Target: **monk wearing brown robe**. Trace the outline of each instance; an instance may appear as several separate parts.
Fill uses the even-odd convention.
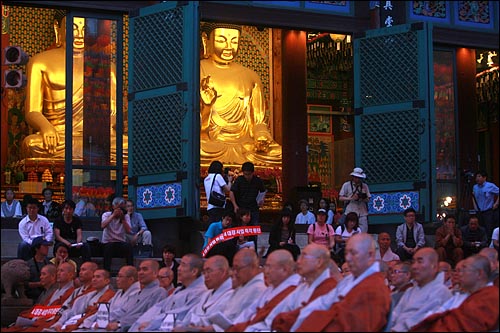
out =
[[[338,283],[336,279],[331,277],[330,270],[330,253],[328,249],[325,245],[314,243],[307,245],[299,256],[297,262],[297,272],[306,280],[300,286],[276,307],[265,321],[267,322],[271,321],[271,329],[278,331],[289,331],[291,326],[295,321],[299,313],[301,308],[308,304],[320,296],[325,294],[334,289]]]
[[[345,257],[351,271],[351,275],[345,277],[333,291],[321,297],[302,309],[297,319],[291,328],[291,331],[304,332],[345,332],[349,331],[368,332],[375,332],[383,330],[387,324],[391,301],[390,291],[385,284],[385,274],[380,272],[379,263],[375,261],[375,242],[371,235],[363,233],[352,236],[346,244]]]
[[[263,300],[265,303],[258,308],[252,318],[244,322],[239,322],[225,330],[227,332],[243,332],[249,326],[255,324],[264,320],[275,307],[278,304],[296,288],[298,283],[300,283],[300,277],[298,274],[294,274],[295,268],[295,264],[293,257],[289,251],[280,249],[270,253],[264,266],[264,272],[266,280],[269,284],[268,290],[274,296]]]
[[[430,315],[409,330],[413,332],[469,332],[492,331],[498,331],[499,319],[499,291],[498,287],[493,285],[489,282],[491,271],[490,265],[487,258],[480,255],[474,255],[464,260],[459,272],[461,287],[470,294],[459,307]]]
[[[75,301],[81,297],[86,295],[91,292],[96,291],[91,284],[93,275],[98,266],[95,262],[84,262],[80,268],[78,282],[81,286],[75,289],[66,300],[62,303],[62,307],[54,317],[48,319],[42,318],[36,320],[31,327],[26,328],[23,332],[42,332],[43,329],[48,328],[59,320],[63,312],[72,306]],[[69,264],[72,268],[72,272],[74,273],[74,267],[70,264]]]
[[[63,323],[61,318],[53,327],[56,331],[61,332],[70,332],[77,329],[83,322],[85,319],[97,313],[99,303],[109,303],[111,299],[116,293],[113,289],[110,288],[110,275],[108,271],[103,269],[97,269],[94,273],[92,284],[95,289],[95,295],[91,297],[91,294],[85,297],[89,297],[87,306],[81,316],[76,322],[77,323],[68,324],[64,322]],[[79,313],[73,313],[74,315]]]

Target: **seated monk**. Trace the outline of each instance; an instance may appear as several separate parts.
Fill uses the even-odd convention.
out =
[[[460,282],[462,289],[471,294],[457,307],[447,310],[437,312],[428,316],[409,330],[411,332],[490,332],[498,331],[499,319],[499,291],[498,287],[491,284],[489,280],[491,271],[488,259],[480,255],[474,255],[463,260],[460,268]]]
[[[55,315],[50,318],[41,318],[36,320],[33,325],[23,330],[23,332],[40,332],[56,323],[61,317],[64,312],[71,308],[76,301],[90,293],[95,291],[91,284],[94,272],[98,267],[96,263],[92,262],[85,262],[80,266],[79,277],[73,280],[74,285],[80,284],[80,286],[76,288],[64,302],[60,310]]]
[[[98,303],[108,303],[116,292],[110,288],[110,275],[108,271],[101,269],[99,269],[94,272],[92,283],[95,291],[90,293],[85,296],[80,298],[74,302],[70,309],[64,311],[60,319],[53,325],[50,327],[59,332],[70,332],[77,329],[82,324],[84,320],[96,313],[98,309]]]
[[[379,263],[375,261],[375,242],[371,235],[363,233],[352,236],[347,242],[345,254],[345,259],[351,270],[351,274],[343,279],[334,290],[310,303],[300,310],[300,313],[290,331],[305,332],[320,332],[324,331],[343,332],[377,332],[383,330],[387,325],[391,303],[390,291],[385,284],[385,274],[381,273]]]
[[[288,331],[291,325],[288,325],[289,321],[288,317],[293,317],[297,315],[300,308],[309,302],[333,289],[337,284],[337,280],[331,277],[329,268],[330,264],[330,254],[328,249],[322,245],[313,243],[306,246],[298,258],[296,265],[296,271],[304,280],[291,293],[275,306],[270,312],[262,321],[252,324],[247,327],[247,331],[271,331],[275,326],[279,327],[277,330]]]
[[[70,263],[62,263],[57,269],[57,275],[56,272],[56,267],[53,265],[47,265],[41,268],[41,272],[40,281],[45,290],[50,292],[46,295],[42,294],[39,303],[35,304],[31,309],[20,312],[19,317],[31,319],[31,323],[25,320],[18,320],[15,325],[3,331],[12,332],[24,331],[26,327],[31,327],[37,320],[46,320],[54,314],[50,311],[57,311],[71,294],[74,290],[73,282],[74,278],[74,269]],[[45,311],[46,315],[39,315]],[[47,307],[51,307],[49,312]]]
[[[236,323],[224,331],[228,332],[244,332],[248,326],[255,324],[264,320],[275,307],[286,297],[295,290],[300,281],[300,275],[295,273],[295,263],[292,255],[288,250],[279,249],[272,252],[268,257],[264,266],[265,279],[269,282],[269,287],[263,292],[261,297],[257,300],[256,307],[251,307],[247,313],[246,309],[235,321]]]

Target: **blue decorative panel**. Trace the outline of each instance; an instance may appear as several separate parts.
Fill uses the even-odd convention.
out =
[[[164,208],[176,207],[181,205],[182,193],[182,187],[181,183],[169,183],[167,184],[155,185],[139,186],[136,191],[137,197],[137,209]]]
[[[352,14],[351,3],[353,1],[305,1],[305,8],[331,12],[333,13],[337,13]]]
[[[419,211],[419,192],[415,191],[409,192],[401,192],[379,193],[371,193],[370,203],[368,203],[369,207],[369,214],[398,214],[403,212],[406,208],[413,207],[417,211]]]
[[[485,28],[490,29],[494,27],[493,12],[493,1],[454,1],[455,11],[455,16],[454,23],[457,25],[478,28]]]
[[[434,22],[441,23],[449,24],[451,16],[450,13],[450,1],[409,1],[410,6],[409,15],[410,19],[415,20],[422,20]]]

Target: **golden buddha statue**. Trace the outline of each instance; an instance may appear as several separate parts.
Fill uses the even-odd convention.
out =
[[[36,54],[30,59],[27,65],[27,82],[25,108],[26,122],[37,132],[26,137],[23,142],[22,149],[22,155],[26,158],[57,160],[64,160],[65,154],[65,129],[66,95],[66,19],[64,11],[57,10],[54,16],[54,29],[56,37],[56,47]],[[73,82],[72,151],[74,160],[81,160],[83,156],[84,87],[84,57],[85,45],[84,41],[85,25],[85,18],[75,17],[73,21]],[[116,124],[116,83],[115,70],[112,65],[110,81],[110,105],[111,125],[113,129]],[[110,131],[111,141],[111,161],[116,161],[116,135],[115,131]],[[124,135],[124,154],[126,157],[127,137]]]
[[[208,164],[215,159],[227,164],[233,164],[240,165],[245,162],[250,161],[258,166],[281,165],[282,151],[281,146],[274,141],[265,120],[265,104],[261,80],[256,72],[233,61],[238,54],[239,42],[242,27],[230,24],[206,23],[202,27],[202,39],[204,50],[204,58],[200,62],[200,75],[201,145],[200,154],[201,164]]]

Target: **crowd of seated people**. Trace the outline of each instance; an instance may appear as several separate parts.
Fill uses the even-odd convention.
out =
[[[68,250],[68,257],[79,263],[90,260],[92,253],[91,247],[83,236],[83,225],[82,220],[76,212],[77,206],[73,200],[68,199],[61,203],[52,200],[53,191],[49,188],[45,188],[42,192],[45,200],[39,201],[31,196],[25,199],[26,213],[19,221],[18,230],[21,241],[18,246],[17,258],[28,260],[32,257],[32,240],[37,237],[42,237],[54,246],[54,255],[59,244],[63,244]],[[111,257],[123,257],[127,259],[127,263],[132,264],[132,257],[152,257],[152,236],[145,223],[141,214],[134,211],[133,202],[123,198],[112,196],[110,203],[109,211],[104,212],[101,218],[102,239],[98,241],[105,259],[105,267],[109,270]],[[2,209],[7,212],[9,207],[6,200],[2,205]],[[9,191],[7,197],[11,198],[12,191]],[[20,217],[15,214],[9,217]],[[9,204],[14,207],[15,202]]]
[[[217,254],[204,259],[199,253],[188,253],[177,259],[177,287],[173,283],[173,266],[155,258],[144,259],[135,266],[123,264],[113,282],[109,271],[92,262],[83,262],[77,277],[72,263],[47,264],[41,268],[40,292],[33,307],[19,314],[17,321],[1,330],[34,332],[49,331],[93,331],[100,329],[111,331],[200,331],[254,332],[265,331],[318,332],[323,331],[489,331],[497,329],[499,320],[498,253],[494,248],[484,248],[478,253],[462,259],[454,266],[441,260],[437,249],[424,246],[415,251],[412,260],[402,261],[392,256],[390,261],[376,259],[377,248],[375,238],[366,233],[356,233],[347,240],[345,248],[345,260],[341,269],[332,258],[329,246],[312,242],[304,247],[296,260],[292,252],[285,248],[272,251],[263,261],[253,247],[244,247],[236,252],[231,263],[224,255]],[[50,307],[56,311],[44,316],[36,312]],[[41,247],[48,247],[40,237],[34,242]],[[166,245],[166,252],[175,251]]]
[[[280,232],[269,240],[275,246],[262,258],[255,245],[238,247],[239,238],[227,240],[232,252],[229,256],[224,251],[209,253],[205,258],[199,253],[188,253],[178,258],[174,246],[164,245],[161,258],[148,258],[136,263],[129,261],[119,269],[116,279],[111,277],[110,258],[116,255],[133,253],[126,236],[131,227],[130,217],[126,212],[126,200],[118,196],[112,200],[112,209],[102,216],[103,243],[113,243],[107,260],[100,266],[86,258],[81,264],[71,260],[72,241],[81,240],[81,224],[75,223],[75,233],[69,236],[64,229],[74,212],[74,202],[65,201],[54,231],[47,229],[48,220],[38,213],[40,207],[35,199],[27,202],[27,214],[18,226],[24,242],[19,247],[19,253],[29,252],[30,280],[26,285],[34,307],[19,313],[18,320],[1,331],[92,331],[99,328],[114,331],[372,331],[487,331],[498,329],[498,249],[488,244],[488,238],[475,215],[470,216],[466,225],[457,228],[455,217],[450,215],[436,232],[436,242],[431,248],[421,238],[421,225],[415,221],[416,213],[411,207],[404,212],[405,220],[396,232],[397,251],[391,248],[392,239],[390,233],[382,232],[376,237],[365,232],[352,232],[348,238],[334,231],[328,242],[310,240],[301,250],[281,245],[290,241],[290,230],[294,231],[291,211],[284,209],[276,226]],[[207,242],[223,230],[225,220],[235,215],[223,214],[222,220],[213,223],[221,229],[208,236]],[[342,258],[334,256],[338,238],[344,238]],[[317,212],[317,221],[326,222],[327,214],[322,210]],[[100,303],[107,303],[105,321],[102,317]],[[49,248],[54,241],[53,259],[49,260]],[[311,239],[316,230],[310,224],[308,233]],[[51,315],[40,315],[50,307]],[[339,232],[346,230],[339,225]],[[239,217],[244,220],[244,212]]]

